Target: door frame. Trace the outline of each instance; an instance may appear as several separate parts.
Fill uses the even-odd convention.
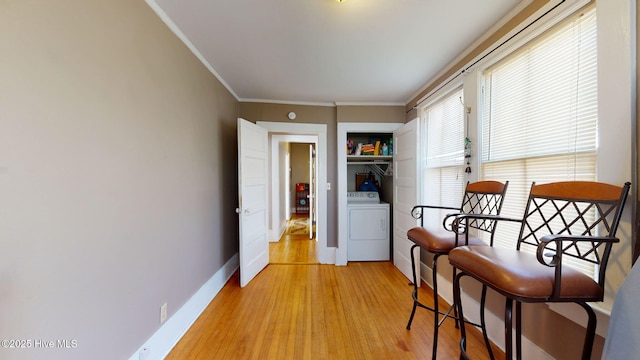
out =
[[[256,124],[267,129],[269,133],[273,133],[291,135],[313,135],[317,136],[316,160],[317,183],[316,192],[316,206],[317,210],[316,233],[316,245],[318,258],[318,262],[322,264],[336,264],[336,248],[329,248],[327,245],[327,193],[329,185],[327,182],[327,124],[309,124],[277,122],[257,121]]]
[[[393,133],[395,130],[404,125],[404,123],[356,123],[340,122],[337,126],[337,151],[338,197],[337,209],[338,211],[338,246],[335,256],[335,265],[347,265],[348,260],[347,217],[347,161],[346,152],[347,134],[351,132],[368,133]]]
[[[317,148],[318,136],[314,135],[296,135],[270,134],[269,138],[271,143],[270,146],[271,152],[270,157],[270,190],[271,214],[269,240],[271,242],[278,242],[286,229],[287,221],[291,215],[291,210],[296,207],[291,205],[291,197],[296,192],[290,190],[293,184],[289,184],[289,178],[285,179],[286,185],[284,187],[279,184],[281,172],[279,161],[280,159],[281,148],[280,144],[285,143],[293,143],[312,144]],[[285,187],[287,195],[284,199],[289,200],[281,205],[282,191]],[[286,214],[284,218],[280,217],[280,212],[283,207]],[[310,184],[310,195],[312,194]],[[312,206],[311,201],[308,205]],[[317,170],[315,175],[317,179]],[[310,207],[310,215],[312,210]]]

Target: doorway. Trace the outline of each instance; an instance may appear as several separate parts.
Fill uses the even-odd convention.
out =
[[[309,199],[315,211],[309,214],[315,221],[314,241],[307,244],[315,244],[316,258],[315,262],[323,264],[335,264],[336,247],[327,248],[327,191],[329,187],[327,183],[327,124],[296,124],[280,122],[260,122],[255,123],[268,130],[270,145],[270,193],[269,242],[277,242],[285,233],[288,222],[294,213],[291,208],[291,199],[295,197],[295,192],[290,192],[292,179],[288,176],[289,159],[280,155],[286,152],[286,143],[298,143],[315,144],[315,158],[314,181],[310,181],[310,186],[314,186],[315,197]],[[308,241],[310,235],[306,235]]]
[[[284,230],[277,240],[269,242],[269,264],[318,264],[315,234],[315,203],[316,175],[315,158],[317,137],[313,136],[291,135],[272,135],[270,140],[279,144],[271,149],[279,149],[278,154],[273,154],[272,158],[274,162],[278,159],[283,166],[274,166],[273,172],[279,174],[278,187],[274,185],[288,196],[277,196],[283,200],[278,202],[280,208],[276,213],[285,213],[285,220]],[[292,140],[299,140],[304,139],[315,141],[310,143],[288,142]],[[276,227],[282,220],[273,221]]]
[[[274,216],[273,227],[282,229],[278,239],[273,239],[269,244],[269,264],[317,264],[316,241],[314,232],[315,218],[315,204],[313,200],[316,196],[315,150],[317,141],[317,136],[293,135],[271,135],[270,138],[273,143],[272,149],[278,149],[278,153],[272,154],[273,164],[277,158],[279,164],[273,167],[273,181],[285,196],[279,195],[278,206],[274,206]],[[304,140],[314,142],[298,142]],[[284,214],[283,218],[277,215]]]
[[[315,237],[310,239],[306,229],[309,218],[309,214],[299,214],[293,213],[288,222],[287,229],[277,242],[269,242],[269,264],[295,264],[299,265],[306,264],[319,264],[317,257],[317,249]]]

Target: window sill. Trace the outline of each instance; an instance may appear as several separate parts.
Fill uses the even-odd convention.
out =
[[[548,303],[547,305],[549,309],[581,326],[586,328],[588,318],[586,312],[579,306],[573,303]],[[589,303],[595,312],[596,313],[597,321],[596,334],[606,338],[609,325],[609,321],[611,310],[607,308],[603,307],[604,303]]]

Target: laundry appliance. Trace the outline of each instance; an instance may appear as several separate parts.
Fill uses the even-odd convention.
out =
[[[388,203],[380,202],[379,192],[374,192],[356,191],[358,192],[347,192],[347,206],[348,242],[347,257],[348,261],[381,261],[390,260],[390,253],[391,249],[390,240],[390,207]]]

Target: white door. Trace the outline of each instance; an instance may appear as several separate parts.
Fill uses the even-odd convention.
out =
[[[419,134],[419,119],[414,119],[394,131],[393,152],[394,190],[394,216],[393,257],[394,265],[409,279],[413,281],[413,270],[419,275],[420,263],[419,251],[416,251],[416,268],[412,270],[410,250],[413,243],[406,236],[408,230],[417,225],[417,220],[411,216],[411,210],[419,198],[419,186],[420,176],[418,172],[419,158],[419,148],[418,144]]]
[[[314,199],[315,195],[315,151],[314,144],[309,144],[309,180],[309,193],[308,197],[309,211],[308,228],[309,234],[309,238],[314,239],[313,224],[315,221],[315,203]]]
[[[236,210],[239,215],[239,247],[240,269],[240,287],[246,286],[269,262],[269,250],[267,234],[268,229],[267,224],[268,215],[267,210],[268,156],[268,133],[266,129],[240,118],[238,118],[238,172],[239,205]]]

